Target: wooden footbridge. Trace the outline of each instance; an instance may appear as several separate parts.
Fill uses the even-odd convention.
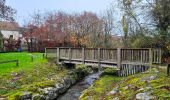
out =
[[[93,65],[97,65],[100,67],[98,68],[105,67],[113,67],[117,66],[115,67],[121,70],[122,76],[126,76],[130,74],[132,74],[143,71],[147,70],[152,64],[160,64],[162,55],[161,49],[141,48],[136,49],[132,49],[128,48],[129,49],[123,49],[119,48],[115,49],[95,48],[75,48],[61,47],[58,47],[54,48],[45,48],[45,54],[46,58],[56,58],[57,63],[61,63],[61,62],[65,63],[80,64]]]

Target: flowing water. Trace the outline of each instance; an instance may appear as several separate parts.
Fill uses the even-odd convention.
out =
[[[79,82],[68,90],[65,94],[61,95],[57,100],[77,100],[81,95],[84,90],[91,86],[94,81],[99,78],[99,73],[95,73],[91,74],[89,76],[85,77],[85,79],[80,82]]]

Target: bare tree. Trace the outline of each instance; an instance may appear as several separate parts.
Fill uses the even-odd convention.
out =
[[[1,20],[5,20],[14,21],[14,17],[13,19],[14,14],[16,14],[16,10],[15,10],[9,6],[8,6],[4,3],[6,3],[6,0],[0,0],[0,18]]]
[[[3,41],[2,37],[3,37],[2,33],[0,31],[0,51],[2,51],[3,47]]]
[[[103,47],[106,47],[107,48],[112,46],[112,39],[111,41],[110,37],[113,33],[114,25],[113,21],[114,23],[114,13],[113,9],[107,9],[103,15],[105,16],[102,17],[103,23],[102,22],[103,28],[103,34],[104,40]]]

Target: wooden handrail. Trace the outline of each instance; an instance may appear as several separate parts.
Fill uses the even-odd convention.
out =
[[[162,54],[161,49],[142,48],[129,48],[125,49],[125,48],[114,49],[108,48],[110,49],[102,48],[81,48],[63,47],[57,47],[53,48],[46,48],[45,51],[46,57],[53,55],[53,57],[57,57],[57,60],[59,63],[60,59],[68,59],[69,61],[70,62],[75,59],[78,60],[78,59],[83,63],[87,62],[86,61],[86,60],[90,60],[99,61],[99,59],[100,59],[101,63],[103,61],[117,62],[117,65],[120,66],[121,66],[121,62],[129,62],[144,63],[153,64],[153,63],[157,64],[161,63],[161,58]],[[99,58],[97,57],[101,57]]]
[[[8,61],[1,61],[0,64],[8,63],[15,62],[16,62],[16,66],[19,66],[19,61],[17,60],[12,60]]]
[[[118,76],[126,76],[145,71],[152,67],[152,64],[159,64],[161,63],[161,59],[162,53],[161,49],[142,48],[119,48],[117,49],[113,48],[106,49],[108,48],[81,48],[63,47],[58,47],[54,48],[46,48],[45,51],[46,57],[54,57],[58,63],[62,62],[67,63],[79,64],[94,65],[98,65],[99,72],[101,70],[102,66],[117,66],[118,72],[117,71]]]
[[[85,47],[47,47],[45,48],[52,49],[60,48],[67,49],[69,48],[74,49],[80,49]],[[147,50],[152,48],[120,48],[122,49],[129,50],[129,49],[138,50]],[[111,50],[116,49],[118,48],[99,48],[101,49],[105,49],[109,50],[110,49]],[[97,48],[92,48],[88,47],[90,48],[84,48],[87,49],[99,49]],[[161,49],[159,48],[153,48],[154,49]]]

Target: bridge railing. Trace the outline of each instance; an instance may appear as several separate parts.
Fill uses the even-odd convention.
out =
[[[80,48],[72,48],[71,51],[71,59],[77,60],[82,59],[82,49]]]
[[[96,48],[72,48],[64,47],[61,47],[57,48],[47,48],[45,49],[45,53],[47,58],[51,57],[54,58],[54,57],[57,58],[57,61],[60,62],[60,60],[66,60],[70,61],[70,62],[74,60],[74,61],[78,61],[83,63],[90,62],[107,63],[114,63],[118,65],[119,66],[121,66],[121,64],[131,64],[138,63],[151,65],[152,64],[157,64],[161,63],[161,57],[162,53],[161,49],[142,48],[138,49],[119,49],[121,48],[116,49],[112,49]]]
[[[56,51],[57,53],[57,48],[55,47],[47,47],[49,48],[45,48],[45,54],[46,58],[53,58],[57,57]]]
[[[149,58],[150,56],[150,52],[153,52],[149,50],[151,49],[121,49],[121,60],[124,62],[139,62],[146,63],[150,63],[151,59]]]
[[[87,48],[86,50],[85,48],[84,54],[85,60],[96,61],[98,61],[99,56],[98,53],[98,49],[96,48]]]
[[[161,63],[162,58],[161,60],[162,56],[162,50],[160,49],[152,49],[152,55],[151,53],[152,57],[152,63],[157,64]]]
[[[106,62],[104,61],[113,62],[117,62],[117,49],[100,49],[100,55],[101,61]]]
[[[60,56],[58,56],[62,59],[69,59],[70,55],[69,54],[70,52],[68,48],[60,48],[59,51]],[[57,51],[57,50],[56,49],[56,51]]]

